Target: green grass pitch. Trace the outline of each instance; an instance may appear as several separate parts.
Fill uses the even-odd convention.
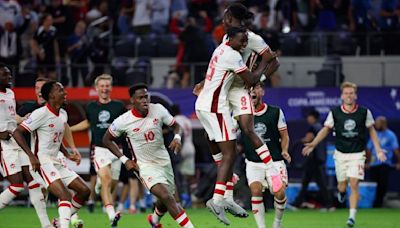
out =
[[[348,210],[341,209],[334,212],[322,212],[311,210],[303,210],[295,212],[288,211],[284,216],[283,227],[288,228],[345,228],[345,224],[348,214]],[[391,228],[400,227],[400,209],[360,209],[357,214],[356,227],[367,228]],[[0,228],[27,228],[40,227],[40,225],[33,208],[15,207],[8,207],[0,211]],[[195,226],[208,228],[219,227],[226,227],[221,223],[219,223],[213,215],[205,209],[188,209],[187,213]],[[85,207],[79,212],[80,216],[85,222],[84,227],[91,228],[96,228],[109,227],[106,214],[101,213],[100,208],[96,208],[95,213],[91,214],[87,212]],[[134,215],[124,214],[120,222],[118,227],[139,227],[149,227],[146,218],[147,214],[138,214]],[[249,218],[235,218],[228,215],[231,222],[231,227],[236,228],[248,228],[257,227],[251,213]],[[163,227],[167,228],[172,227],[180,227],[167,214],[162,220]],[[270,227],[274,216],[273,210],[269,210],[266,215],[266,221],[267,227]],[[57,216],[57,208],[49,208],[48,212],[50,219]]]

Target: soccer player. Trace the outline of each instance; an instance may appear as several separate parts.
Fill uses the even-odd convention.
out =
[[[271,159],[267,145],[261,141],[261,140],[254,131],[254,121],[252,104],[248,90],[243,80],[239,77],[235,77],[234,81],[229,89],[228,98],[234,118],[238,119],[241,130],[247,135],[255,147],[257,152],[262,159],[264,163],[268,164]],[[278,69],[279,65],[276,54],[269,47],[260,36],[247,29],[248,37],[248,42],[245,49],[241,53],[243,59],[249,69],[252,69],[258,55],[261,56],[261,67],[268,63],[268,67],[264,74],[268,77],[274,73]],[[253,14],[248,11],[246,7],[239,3],[235,3],[228,6],[223,17],[223,24],[225,31],[232,27],[236,27],[246,25],[248,20],[252,19]],[[236,204],[233,200],[233,179],[230,179],[227,183],[227,188],[225,195],[228,211],[237,216],[245,216],[246,214],[239,210]],[[209,146],[214,159],[217,164],[219,164],[223,156],[217,146],[213,142],[209,142]],[[195,95],[202,87],[202,82],[195,86]],[[279,187],[282,184],[276,184],[275,191],[279,191]],[[229,40],[225,34],[223,42],[227,42]],[[271,170],[269,175],[273,176],[275,171]]]
[[[242,132],[242,138],[246,160],[246,175],[251,192],[252,211],[258,227],[265,228],[265,209],[263,201],[263,192],[265,188],[269,188],[274,197],[275,217],[273,224],[273,228],[280,228],[284,210],[286,206],[286,199],[285,190],[288,183],[288,178],[287,171],[284,159],[290,162],[291,158],[288,152],[289,138],[284,113],[279,107],[268,105],[262,101],[265,93],[262,82],[259,82],[253,89],[251,93],[255,108],[254,127],[257,134],[267,145],[270,150],[273,161],[273,165],[279,170],[282,181],[284,185],[278,192],[272,192],[271,178],[267,174],[268,170],[256,152],[248,136]]]
[[[241,77],[250,86],[254,85],[260,78],[266,67],[266,63],[261,63],[254,73],[250,72],[244,62],[240,54],[246,46],[248,41],[246,28],[242,27],[231,27],[228,32],[229,41],[219,45],[213,54],[209,64],[204,86],[197,99],[195,107],[197,116],[199,119],[208,135],[208,139],[215,142],[218,146],[219,151],[222,151],[222,159],[219,167],[214,194],[212,199],[207,202],[207,206],[217,217],[221,221],[226,224],[230,224],[229,220],[225,217],[224,208],[228,206],[224,198],[225,191],[227,187],[227,182],[232,176],[233,163],[236,156],[236,131],[231,116],[231,112],[227,95],[230,88],[235,77]],[[261,154],[266,162],[272,163],[267,149]],[[241,210],[234,214],[242,217],[246,217],[247,213],[237,205]]]
[[[308,156],[314,149],[329,133],[333,128],[336,136],[335,145],[336,149],[334,153],[335,168],[338,184],[338,198],[339,202],[344,202],[346,193],[347,184],[350,183],[351,193],[349,200],[350,209],[349,217],[346,224],[350,227],[354,227],[355,222],[357,205],[359,197],[359,182],[364,179],[364,167],[366,156],[365,148],[367,143],[366,134],[368,131],[377,154],[378,160],[385,161],[386,157],[379,143],[374,126],[374,119],[369,109],[357,105],[357,85],[350,82],[343,82],[341,86],[341,97],[343,104],[332,109],[329,113],[323,127],[318,133],[312,142],[305,144],[302,153]]]
[[[38,164],[37,158],[33,157],[28,157],[22,149],[18,145],[12,137],[12,132],[17,128],[16,107],[14,92],[10,89],[12,76],[11,77],[11,72],[4,64],[0,64],[0,139],[1,161],[2,175],[12,184],[0,194],[0,209],[2,209],[24,190],[23,180],[28,184],[30,200],[34,206],[42,227],[51,227],[51,225],[46,211],[46,207],[43,194],[42,194],[39,182],[34,180],[30,172],[30,163],[34,164]]]
[[[139,174],[141,180],[151,193],[157,197],[154,213],[148,216],[148,220],[152,227],[161,227],[160,220],[167,210],[170,214],[181,227],[193,227],[193,225],[182,208],[176,202],[174,197],[175,187],[174,177],[170,157],[164,145],[162,130],[162,125],[167,125],[174,129],[175,136],[169,147],[172,151],[179,152],[181,148],[181,129],[169,112],[161,104],[150,104],[149,94],[147,90],[147,85],[143,84],[136,84],[129,88],[130,100],[134,108],[115,119],[103,138],[103,144],[126,165],[127,170],[136,170]],[[120,152],[113,140],[125,133],[135,161],[129,159]]]
[[[112,195],[112,191],[118,182],[121,166],[121,162],[111,153],[105,148],[102,142],[102,138],[108,127],[111,125],[112,121],[125,112],[126,110],[123,103],[119,101],[112,100],[110,95],[112,91],[112,77],[106,74],[102,74],[95,79],[95,88],[99,99],[88,104],[86,108],[86,119],[70,128],[73,132],[86,130],[90,128],[91,132],[91,146],[95,171],[100,178],[101,186],[101,197],[111,224],[116,226],[122,214],[118,211],[115,211]],[[96,180],[95,174],[91,167],[92,183]],[[88,208],[91,209],[92,205]]]
[[[65,125],[67,121],[67,113],[61,107],[65,101],[66,94],[63,87],[60,83],[53,81],[48,81],[42,87],[41,92],[43,99],[47,101],[46,105],[36,110],[25,120],[17,127],[13,134],[15,140],[31,159],[32,169],[37,172],[40,171],[41,175],[45,181],[46,186],[51,193],[59,198],[59,228],[69,227],[71,214],[75,214],[89,197],[90,191],[82,179],[76,173],[62,165],[57,157],[59,151],[63,152],[66,157],[71,160],[79,163],[81,157],[76,153],[68,153],[62,143]],[[35,137],[35,153],[32,152],[23,136],[27,132],[33,133]],[[76,192],[73,197],[66,187]]]

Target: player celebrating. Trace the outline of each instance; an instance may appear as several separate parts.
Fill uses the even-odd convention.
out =
[[[18,145],[12,137],[12,133],[17,126],[16,116],[16,108],[14,92],[9,88],[11,84],[11,72],[4,64],[0,64],[0,100],[3,102],[0,102],[0,140],[2,175],[12,184],[0,194],[0,209],[4,208],[7,205],[24,189],[23,180],[28,184],[30,200],[34,206],[42,227],[51,227],[51,225],[46,211],[46,207],[43,195],[40,188],[40,184],[32,178],[30,171],[30,160],[32,164],[39,163],[35,157],[28,157],[22,149]]]
[[[68,158],[79,163],[80,158],[79,154],[75,153],[69,154],[62,144],[62,140],[64,132],[65,124],[67,121],[67,113],[60,107],[64,104],[66,95],[63,87],[60,83],[53,81],[48,81],[42,87],[41,92],[43,99],[47,101],[47,105],[36,110],[25,120],[18,126],[13,135],[16,141],[31,159],[32,167],[34,171],[40,171],[49,191],[59,198],[59,224],[60,228],[69,227],[71,214],[76,213],[87,199],[89,197],[90,191],[82,179],[74,172],[63,166],[57,158],[59,150]],[[26,132],[34,132],[35,138],[35,155],[30,149],[23,136]],[[77,193],[72,197],[66,186]]]
[[[333,108],[329,113],[323,127],[318,133],[312,142],[305,144],[303,151],[303,155],[309,155],[313,150],[329,133],[333,127],[336,136],[334,157],[336,174],[338,183],[338,198],[339,202],[344,202],[346,193],[347,184],[350,183],[351,193],[349,200],[350,210],[349,217],[346,224],[350,227],[353,227],[355,223],[356,210],[359,197],[359,181],[364,179],[364,167],[366,156],[365,152],[366,140],[366,132],[368,131],[373,142],[377,154],[377,158],[381,161],[385,161],[386,157],[378,141],[377,134],[374,127],[374,119],[369,109],[356,105],[357,95],[357,87],[354,83],[344,82],[341,86],[341,98],[343,103],[341,106]]]
[[[115,119],[126,111],[123,102],[112,100],[110,96],[112,89],[112,76],[105,74],[98,76],[95,80],[95,88],[98,95],[98,101],[94,101],[88,104],[86,110],[86,119],[70,128],[73,132],[87,130],[89,127],[91,131],[91,144],[95,172],[93,171],[93,163],[91,163],[91,174],[93,178],[92,182],[95,182],[95,173],[96,171],[100,178],[101,186],[101,197],[111,224],[116,227],[121,215],[119,211],[115,211],[113,199],[111,193],[118,181],[121,167],[121,162],[103,146],[102,139],[107,129],[114,119]],[[93,208],[94,202],[90,202],[89,209]]]
[[[236,154],[236,139],[235,130],[231,116],[227,95],[233,81],[235,74],[245,80],[248,85],[252,85],[259,81],[262,73],[265,70],[266,64],[261,63],[258,68],[254,73],[250,72],[245,64],[239,52],[244,50],[247,44],[247,32],[245,28],[241,27],[231,27],[228,31],[229,42],[223,43],[214,51],[212,58],[209,64],[204,86],[197,99],[195,107],[197,116],[202,124],[208,135],[208,139],[217,143],[219,151],[222,151],[223,156],[218,170],[217,181],[213,198],[207,202],[207,206],[217,217],[221,221],[226,224],[230,224],[224,213],[224,209],[227,205],[224,199],[224,195],[228,179],[232,177],[233,164]],[[262,155],[266,162],[270,161],[269,151],[265,150]]]
[[[284,157],[288,162],[292,161],[288,152],[289,141],[289,137],[284,115],[282,111],[279,107],[268,105],[262,101],[265,92],[263,88],[264,84],[260,81],[254,88],[251,93],[253,99],[253,103],[255,107],[254,122],[255,130],[260,138],[267,144],[271,152],[273,163],[279,171],[284,187],[277,192],[272,191],[271,179],[267,174],[268,171],[260,158],[257,154],[248,136],[242,132],[242,139],[246,160],[246,175],[252,196],[251,200],[254,217],[259,228],[265,228],[265,209],[263,201],[263,191],[265,187],[269,188],[274,197],[275,217],[273,224],[273,228],[280,228],[283,214],[286,204],[285,188],[288,183],[288,177]]]
[[[165,147],[162,132],[162,128],[163,124],[170,126],[174,129],[175,136],[168,148],[177,152],[181,149],[181,137],[178,133],[182,130],[175,120],[163,106],[159,104],[149,104],[150,100],[146,84],[137,84],[130,87],[129,92],[133,108],[113,121],[113,122],[104,136],[103,143],[109,150],[123,162],[128,170],[134,170],[139,171],[141,180],[145,185],[158,199],[155,205],[155,209],[153,214],[149,215],[148,219],[152,227],[161,227],[160,219],[167,210],[170,214],[181,227],[194,227],[184,211],[176,202],[174,198],[175,185],[173,172],[170,158],[168,152]],[[137,163],[129,159],[120,152],[113,140],[125,133],[127,136],[128,144],[132,150],[134,159]]]

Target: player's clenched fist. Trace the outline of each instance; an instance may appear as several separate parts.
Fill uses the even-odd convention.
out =
[[[139,172],[137,171],[139,171],[139,167],[135,161],[131,160],[127,160],[125,164],[127,170],[129,171],[131,170]]]
[[[169,148],[170,149],[174,151],[176,153],[180,152],[182,146],[181,144],[181,140],[176,138],[170,143]]]
[[[39,171],[40,169],[40,163],[37,157],[33,155],[28,157],[30,158],[29,159],[32,166],[32,169],[35,171]]]

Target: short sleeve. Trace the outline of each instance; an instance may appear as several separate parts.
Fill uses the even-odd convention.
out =
[[[232,54],[228,60],[229,61],[229,65],[228,70],[230,70],[236,73],[237,74],[242,72],[246,70],[247,68],[247,67],[244,62],[242,57],[239,52],[235,51],[232,51]]]
[[[270,48],[266,43],[262,37],[256,34],[252,33],[251,37],[250,35],[248,43],[247,48],[249,48],[254,51],[258,54],[261,55],[267,51],[270,51]]]
[[[166,125],[171,126],[176,122],[175,118],[171,115],[165,107],[160,104],[157,104],[161,118],[162,122]]]
[[[122,135],[125,131],[123,128],[123,116],[120,116],[112,122],[112,123],[108,129],[108,130],[113,137],[117,138]]]
[[[334,121],[332,111],[330,111],[324,123],[324,126],[328,127],[332,129],[334,126]]]
[[[367,109],[367,113],[365,126],[368,128],[374,125],[375,121],[374,123],[374,119],[372,115],[372,114],[369,109]]]
[[[46,120],[46,113],[42,110],[44,109],[38,109],[34,111],[33,111],[29,117],[20,124],[23,128],[30,132],[34,131],[42,126]]]
[[[287,129],[287,125],[285,117],[283,111],[280,109],[278,124],[278,127],[279,131],[285,130]]]

